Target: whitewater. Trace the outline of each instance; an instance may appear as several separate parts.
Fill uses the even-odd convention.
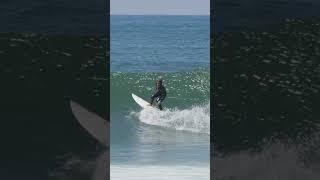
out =
[[[137,112],[131,112],[131,115],[135,116],[142,122],[146,124],[178,130],[190,131],[190,132],[210,134],[210,104],[208,103],[204,105],[193,106],[187,109],[183,109],[181,110],[177,108],[169,109],[164,109],[162,112],[157,109],[153,108],[147,108]]]

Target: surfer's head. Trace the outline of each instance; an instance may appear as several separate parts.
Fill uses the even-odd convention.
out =
[[[159,78],[156,82],[157,87],[161,87],[163,82],[162,78]]]

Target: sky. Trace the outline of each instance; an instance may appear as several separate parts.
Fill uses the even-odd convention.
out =
[[[111,0],[110,5],[111,15],[119,15],[117,14],[126,15],[148,15],[152,14],[161,15],[209,15],[210,11],[210,0]]]

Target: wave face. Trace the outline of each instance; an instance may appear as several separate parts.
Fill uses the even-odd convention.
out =
[[[194,105],[202,104],[209,101],[210,75],[209,71],[205,69],[201,69],[188,72],[164,73],[129,73],[117,72],[111,73],[111,101],[112,105],[111,110],[113,112],[117,112],[130,109],[138,109],[135,103],[131,97],[131,93],[133,93],[148,101],[154,91],[155,85],[155,81],[161,76],[163,77],[165,86],[168,94],[164,102],[164,106],[170,108],[178,107],[179,108],[188,108]]]
[[[220,75],[215,77],[215,82],[214,121],[213,131],[214,141],[214,161],[215,171],[212,176],[216,179],[256,179],[260,180],[269,179],[319,179],[319,136],[314,134],[319,132],[320,81],[319,46],[320,39],[318,33],[320,29],[319,19],[286,19],[280,24],[266,28],[262,31],[243,29],[236,32],[227,32],[216,36],[214,51],[216,52],[215,74]]]
[[[160,73],[112,73],[111,78],[111,104],[112,102],[111,111],[113,114],[126,113],[130,118],[137,119],[146,124],[171,128],[177,130],[182,130],[205,133],[209,134],[209,106],[209,71],[203,69],[190,72],[182,72],[162,74]],[[155,80],[160,76],[163,76],[165,86],[167,90],[167,97],[163,105],[165,109],[159,113],[158,109],[142,109],[135,103],[131,97],[131,93],[137,94],[139,96],[148,101],[153,92]]]
[[[210,115],[209,89],[210,74],[207,69],[198,69],[192,71],[168,73],[137,73],[117,72],[111,73],[111,159],[112,165],[111,171],[112,177],[120,177],[120,172],[127,171],[127,173],[132,173],[137,171],[136,167],[150,169],[150,176],[146,176],[145,178],[155,177],[164,178],[163,174],[159,173],[161,169],[170,170],[165,166],[173,166],[177,168],[177,172],[187,172],[182,166],[186,166],[196,168],[209,165]],[[165,110],[161,111],[153,108],[147,109],[141,109],[134,101],[131,96],[131,92],[148,101],[154,90],[155,81],[159,76],[163,77],[165,86],[167,90],[167,96],[163,104]],[[169,179],[183,177],[187,177],[180,173],[180,177],[176,174],[167,175]],[[139,176],[132,176],[133,179],[138,179],[142,177]],[[159,172],[154,171],[158,166]],[[202,169],[198,171],[207,171]]]
[[[232,33],[226,33],[218,37],[216,41],[215,51],[220,52],[216,55],[215,74],[220,74],[214,78],[216,82],[214,107],[215,125],[213,128],[216,144],[216,148],[222,151],[232,151],[242,149],[251,148],[260,144],[263,139],[275,138],[284,139],[290,138],[293,139],[305,138],[315,131],[318,131],[320,98],[319,93],[320,89],[319,62],[319,37],[317,32],[320,30],[318,20],[314,19],[309,20],[291,19],[286,19],[282,23],[275,26],[270,26],[265,32],[244,30]]]
[[[50,173],[64,164],[72,156],[78,156],[84,159],[94,158],[102,150],[96,140],[82,128],[73,115],[69,104],[71,98],[91,111],[93,111],[106,119],[108,106],[106,99],[108,92],[105,81],[100,79],[106,77],[105,46],[106,39],[101,36],[83,36],[51,35],[23,33],[0,33],[0,57],[1,61],[0,68],[0,79],[3,85],[0,89],[1,128],[2,146],[0,151],[1,165],[0,171],[1,179],[33,179],[47,179]],[[66,174],[70,173],[68,169],[62,173]]]

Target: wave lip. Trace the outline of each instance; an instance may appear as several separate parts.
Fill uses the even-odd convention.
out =
[[[190,132],[203,133],[210,134],[210,103],[203,105],[193,106],[190,108],[182,110],[176,109],[178,108],[172,109],[166,109],[162,111],[153,108],[149,108],[143,109],[139,112],[133,113],[140,121],[146,124],[163,127],[170,128],[177,130],[192,131]]]

